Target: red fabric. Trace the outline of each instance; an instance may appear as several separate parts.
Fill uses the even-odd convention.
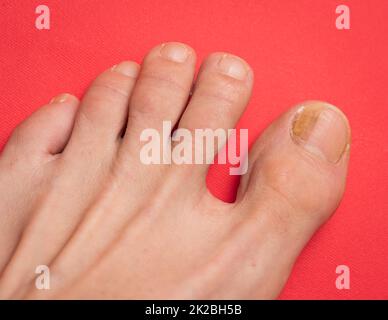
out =
[[[24,1],[0,0],[0,146],[4,144],[12,129],[33,111],[61,92],[71,92],[80,96],[90,82],[98,73],[124,59],[133,59],[139,62],[148,49],[159,43],[169,41],[183,41],[196,49],[200,61],[209,53],[215,51],[228,51],[244,57],[252,66],[255,72],[255,84],[253,96],[248,109],[240,123],[240,127],[249,128],[251,142],[277,116],[294,104],[307,99],[326,100],[342,108],[349,118],[352,127],[353,139],[348,183],[345,196],[335,215],[314,237],[299,259],[281,298],[285,299],[296,298],[388,298],[388,207],[387,203],[388,169],[387,125],[388,111],[387,87],[388,83],[388,0],[340,0],[287,0],[213,1],[209,0],[183,1],[66,0]],[[209,188],[223,200],[231,200],[236,187],[235,181],[226,175],[227,171],[221,168],[214,168],[209,175]],[[35,8],[42,3],[51,9],[51,29],[39,31],[35,27]],[[337,30],[335,26],[335,9],[340,3],[350,6],[351,30]],[[337,290],[335,286],[335,267],[341,264],[350,266],[350,290]]]

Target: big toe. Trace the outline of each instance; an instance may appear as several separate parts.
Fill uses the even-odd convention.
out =
[[[257,292],[258,296],[274,297],[278,294],[288,276],[294,262],[302,249],[319,226],[328,219],[338,206],[344,192],[349,155],[350,131],[347,119],[340,110],[326,103],[311,101],[290,110],[273,123],[256,143],[250,155],[250,165],[247,175],[243,177],[238,194],[236,208],[242,213],[244,232],[256,239],[251,259],[261,261],[257,264],[261,269],[252,276],[252,268],[250,263],[240,270],[239,285],[248,288],[271,288],[270,292]]]

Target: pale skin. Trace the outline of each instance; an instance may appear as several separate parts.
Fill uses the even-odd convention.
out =
[[[16,128],[0,156],[0,298],[46,299],[88,298],[239,299],[276,298],[281,291],[299,254],[316,230],[328,219],[338,206],[344,191],[349,154],[350,130],[346,118],[340,110],[324,102],[312,101],[300,104],[279,117],[258,139],[250,151],[248,172],[242,176],[236,200],[232,203],[224,203],[209,192],[205,180],[209,165],[144,165],[139,159],[141,131],[146,128],[161,129],[163,121],[170,120],[179,127],[191,130],[198,128],[233,128],[246,107],[252,90],[253,72],[245,61],[231,54],[212,53],[202,64],[198,77],[194,79],[196,55],[193,49],[182,43],[166,43],[155,47],[146,56],[141,66],[131,61],[124,61],[100,74],[92,83],[80,102],[72,94],[61,94],[33,114]],[[37,290],[35,286],[35,268],[39,265],[50,266],[50,290]],[[192,97],[188,99],[194,82]]]

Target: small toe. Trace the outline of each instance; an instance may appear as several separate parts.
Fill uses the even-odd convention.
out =
[[[124,61],[100,74],[92,83],[82,99],[75,123],[74,130],[69,145],[76,148],[83,149],[89,145],[97,154],[99,149],[103,152],[121,137],[122,132],[125,127],[127,122],[128,106],[129,101],[139,70],[139,65],[131,61]]]
[[[5,147],[4,152],[11,152],[19,156],[25,155],[30,157],[35,155],[40,156],[54,155],[63,151],[71,135],[75,117],[79,102],[75,96],[66,93],[57,96],[51,100],[50,104],[46,105],[39,109],[17,127],[12,134],[10,139]]]

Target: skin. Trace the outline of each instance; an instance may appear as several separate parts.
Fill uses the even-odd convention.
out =
[[[322,102],[310,101],[292,108],[275,121],[256,142],[250,151],[248,172],[242,177],[236,201],[230,204],[218,200],[208,192],[205,182],[208,165],[144,165],[139,161],[140,133],[147,128],[162,129],[162,120],[170,120],[179,127],[191,130],[198,128],[233,128],[248,102],[253,82],[253,73],[248,64],[238,57],[223,53],[212,53],[202,64],[198,77],[194,80],[196,55],[192,48],[180,43],[167,43],[155,47],[146,56],[141,66],[132,61],[125,61],[99,75],[92,83],[81,101],[69,94],[59,95],[49,104],[41,108],[16,128],[0,156],[0,298],[40,299],[45,298],[100,298],[259,299],[276,298],[284,285],[299,254],[314,233],[336,209],[344,191],[349,154],[350,132],[346,117],[337,108]],[[39,265],[50,266],[50,290],[36,290],[35,285],[35,268]],[[188,100],[192,86],[193,96]]]

